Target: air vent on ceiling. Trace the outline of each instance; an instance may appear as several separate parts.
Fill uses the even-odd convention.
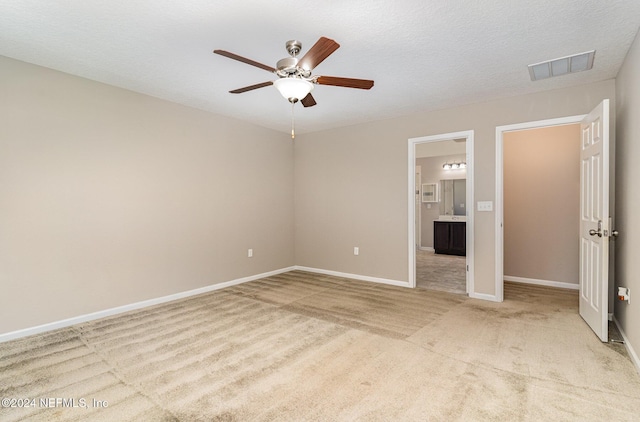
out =
[[[578,72],[591,69],[593,65],[595,50],[592,50],[587,52],[559,58],[534,64],[528,65],[530,76],[532,81],[535,81],[552,77],[564,75],[565,74]]]

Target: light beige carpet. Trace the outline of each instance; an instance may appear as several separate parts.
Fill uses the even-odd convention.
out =
[[[6,343],[0,344],[0,397],[72,399],[87,406],[78,408],[56,407],[0,408],[1,421],[344,421],[449,421],[638,420],[640,405],[640,380],[622,345],[601,344],[577,315],[577,296],[575,292],[505,284],[505,303],[492,303],[441,292],[393,287],[301,272],[291,272],[199,296]],[[94,399],[108,405],[94,408]]]

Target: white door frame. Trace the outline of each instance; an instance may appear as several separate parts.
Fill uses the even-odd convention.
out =
[[[504,204],[503,191],[504,187],[503,172],[504,163],[503,158],[503,151],[504,133],[507,132],[525,130],[581,123],[586,115],[578,115],[565,117],[500,126],[496,127],[496,174],[495,229],[495,300],[501,303],[504,299],[504,236],[503,231],[504,209]]]
[[[422,246],[421,239],[421,205],[420,190],[421,182],[416,184],[415,199],[415,207],[416,213],[415,218],[416,224],[415,223],[416,240],[415,238],[416,243],[416,247],[419,248]],[[416,178],[421,177],[421,166],[416,166]]]
[[[466,197],[467,220],[466,225],[466,239],[467,291],[470,297],[475,297],[474,276],[474,187],[473,179],[474,171],[473,160],[474,156],[474,130],[463,131],[408,139],[408,223],[409,287],[416,288],[416,258],[415,219],[415,181],[416,159],[416,145],[424,143],[443,141],[454,139],[466,139],[467,184]]]

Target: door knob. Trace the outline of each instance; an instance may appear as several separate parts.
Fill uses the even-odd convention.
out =
[[[590,228],[589,233],[592,236],[597,235],[598,237],[602,237],[602,233],[600,229],[596,231],[597,230],[591,229]]]

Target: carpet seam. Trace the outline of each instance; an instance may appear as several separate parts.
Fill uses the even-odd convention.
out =
[[[80,328],[82,325],[79,326],[71,326],[70,328],[75,332],[86,347],[93,353],[94,353],[110,368],[110,372],[122,383],[150,401],[160,409],[172,416],[176,420],[180,420],[174,413],[167,409],[154,398],[145,391],[127,381],[114,364],[113,364],[84,337],[84,334]]]

